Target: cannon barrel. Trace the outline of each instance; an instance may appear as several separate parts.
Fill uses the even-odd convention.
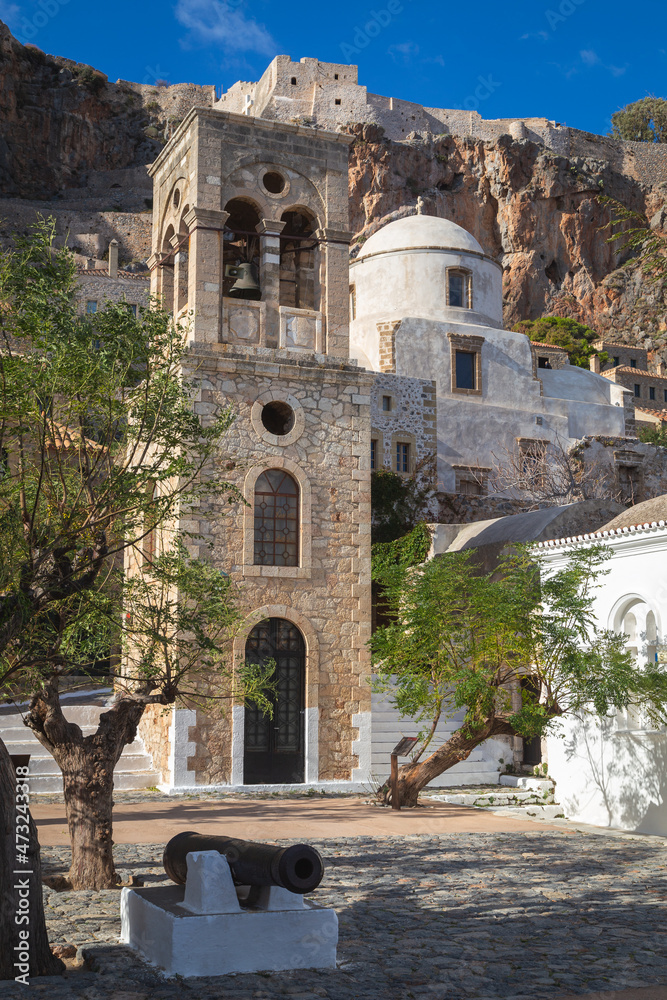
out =
[[[233,880],[238,885],[263,886],[280,886],[294,893],[302,894],[313,891],[321,882],[324,871],[323,861],[319,852],[309,845],[301,844],[292,845],[286,848],[221,836],[202,835],[192,831],[179,833],[169,841],[164,850],[163,864],[168,877],[176,883],[185,884],[187,873],[187,854],[193,852],[216,851],[225,856],[230,868]]]

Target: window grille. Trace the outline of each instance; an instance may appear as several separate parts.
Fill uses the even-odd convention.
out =
[[[254,541],[254,564],[272,566],[298,566],[299,550],[299,487],[290,475],[278,469],[271,469],[259,476],[255,488]]]

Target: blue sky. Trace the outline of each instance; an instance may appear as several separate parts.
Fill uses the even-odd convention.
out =
[[[433,0],[343,0],[279,3],[271,0],[175,0],[93,3],[88,0],[0,0],[0,16],[22,42],[30,41],[46,51],[91,64],[111,77],[151,83],[158,79],[212,84],[226,89],[238,79],[257,80],[274,55],[311,56],[324,61],[358,63],[360,80],[371,92],[413,100],[428,106],[476,109],[486,118],[541,116],[594,132],[607,133],[613,111],[648,94],[667,97],[667,4],[662,0],[635,0],[634,5],[616,0],[534,0],[444,3]]]

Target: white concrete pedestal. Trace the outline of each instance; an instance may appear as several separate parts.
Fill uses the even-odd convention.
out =
[[[335,968],[338,923],[335,911],[320,907],[282,888],[274,887],[258,890],[252,907],[241,906],[225,857],[216,852],[196,852],[187,855],[187,886],[163,886],[141,889],[123,889],[121,899],[121,940],[168,974],[186,977],[223,975],[233,973],[291,970],[305,968]]]

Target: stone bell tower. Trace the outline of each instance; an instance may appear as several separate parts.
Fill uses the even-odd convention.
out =
[[[175,708],[169,717],[149,715],[142,731],[150,746],[160,741],[164,788],[308,785],[359,788],[370,770],[370,667],[366,643],[370,633],[370,396],[372,376],[349,361],[348,196],[348,136],[208,109],[192,110],[151,168],[154,185],[152,292],[190,328],[189,363],[200,388],[195,407],[204,415],[229,404],[237,416],[223,444],[225,477],[239,486],[248,504],[229,512],[214,503],[189,515],[188,527],[199,531],[211,545],[201,551],[239,584],[245,620],[235,643],[235,660],[275,660],[277,689],[273,719],[238,703],[222,716]]]

